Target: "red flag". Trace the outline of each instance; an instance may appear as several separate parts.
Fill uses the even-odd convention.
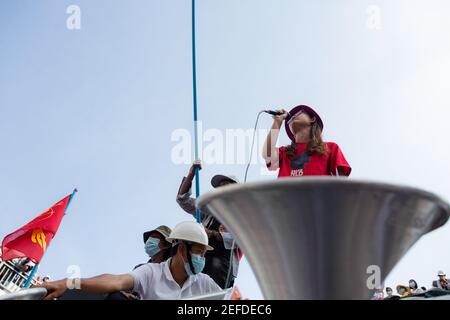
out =
[[[2,242],[2,259],[6,261],[17,258],[28,257],[35,263],[39,263],[44,253],[57,231],[65,212],[67,206],[72,195],[68,195],[46,211],[21,228],[6,236]]]

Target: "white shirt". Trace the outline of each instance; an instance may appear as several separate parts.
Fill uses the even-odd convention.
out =
[[[155,263],[148,263],[139,267],[131,272],[130,273],[134,280],[134,284],[133,291],[138,293],[143,300],[171,300],[187,298],[194,296],[207,294],[217,292],[223,290],[208,275],[201,273],[191,276],[190,275],[181,288],[174,279],[169,268],[171,259],[168,260],[159,264]]]

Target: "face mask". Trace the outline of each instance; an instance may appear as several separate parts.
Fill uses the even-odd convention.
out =
[[[188,275],[191,276],[195,274],[197,274],[203,271],[205,264],[205,258],[200,255],[194,254],[192,254],[191,257],[192,264],[194,268],[194,273],[192,273],[192,271],[188,262],[185,262],[184,267],[185,270]]]
[[[387,291],[387,295],[392,295],[392,291]]]
[[[409,285],[410,288],[415,289],[416,286],[414,282],[410,282]]]
[[[230,250],[232,249],[233,245],[234,239],[231,233],[227,232],[220,232],[220,233],[222,237],[225,249]]]
[[[159,253],[160,249],[159,247],[160,241],[160,239],[151,237],[149,237],[145,244],[145,252],[151,257],[152,257],[158,253]]]

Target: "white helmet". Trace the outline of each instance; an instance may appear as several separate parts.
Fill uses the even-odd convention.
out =
[[[444,272],[442,271],[438,271],[438,276],[446,276]]]
[[[208,251],[214,250],[214,248],[208,245],[208,237],[203,225],[196,222],[190,221],[185,221],[187,222],[182,222],[175,226],[170,235],[165,241],[172,242],[175,240],[182,240],[204,245],[205,245]]]

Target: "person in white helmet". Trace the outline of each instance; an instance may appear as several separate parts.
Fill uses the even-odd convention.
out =
[[[191,221],[178,224],[173,230],[167,240],[173,243],[172,257],[160,264],[150,263],[144,265],[127,274],[118,275],[104,274],[96,277],[79,280],[79,290],[91,293],[104,294],[124,290],[132,290],[138,293],[142,300],[155,300],[188,298],[194,296],[217,292],[223,290],[208,275],[201,273],[205,263],[205,253],[213,248],[208,245],[208,238],[203,226]],[[40,285],[48,290],[48,294],[44,299],[49,300],[57,298],[66,292],[68,283],[67,279],[44,283]]]
[[[450,290],[450,285],[448,279],[446,278],[446,274],[442,271],[438,271],[437,277],[438,275],[438,280],[432,282],[434,287],[446,290]]]

